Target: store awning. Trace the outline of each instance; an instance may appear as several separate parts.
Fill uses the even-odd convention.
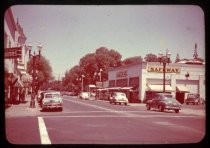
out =
[[[95,88],[97,86],[93,85],[88,85],[89,88]]]
[[[177,85],[176,87],[177,91],[182,92],[189,92],[188,88],[186,86],[182,85]]]
[[[17,80],[14,86],[17,87],[23,87],[24,86],[22,82],[19,80]]]
[[[162,92],[163,90],[163,85],[147,85],[149,90],[151,91]],[[170,85],[165,85],[165,91],[168,92],[173,92],[174,91]]]
[[[123,87],[119,89],[126,90],[130,90],[134,87]]]
[[[122,87],[108,87],[110,88],[106,88],[109,90],[118,90]]]

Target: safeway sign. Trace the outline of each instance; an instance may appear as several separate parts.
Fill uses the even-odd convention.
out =
[[[21,58],[22,54],[22,50],[21,47],[16,47],[12,48],[5,48],[4,51],[4,58],[6,59],[10,59]]]

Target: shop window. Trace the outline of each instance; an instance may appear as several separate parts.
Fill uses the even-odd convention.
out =
[[[127,83],[128,79],[119,79],[116,81],[116,85],[121,87],[126,86],[127,86]]]

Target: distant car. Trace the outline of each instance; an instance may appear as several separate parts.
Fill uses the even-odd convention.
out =
[[[109,98],[110,102],[110,104],[114,103],[116,105],[118,102],[121,106],[121,104],[127,105],[128,104],[128,100],[125,93],[119,92],[115,92],[110,96],[110,100]]]
[[[88,100],[89,98],[89,93],[87,92],[82,92],[79,94],[79,98],[82,99]]]
[[[203,102],[202,101],[200,98],[200,95],[196,93],[190,93],[187,95],[187,100],[186,98],[185,102],[187,105],[189,104],[198,105]]]
[[[43,94],[44,96],[42,102],[42,110],[49,109],[59,109],[61,112],[63,109],[63,102],[60,92],[52,91],[51,92],[47,92]]]
[[[157,109],[162,112],[165,110],[174,110],[178,114],[181,109],[181,105],[171,94],[165,93],[156,93],[153,99],[152,100],[148,100],[146,104],[147,111],[148,110],[149,110],[153,108],[153,109]]]

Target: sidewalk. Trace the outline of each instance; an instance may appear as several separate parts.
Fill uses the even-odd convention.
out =
[[[5,117],[10,117],[25,116],[32,116],[36,115],[40,112],[40,108],[36,100],[35,101],[35,107],[33,108],[30,107],[31,95],[27,95],[25,99],[25,102],[23,103],[17,104],[13,104],[9,107],[5,109]]]

